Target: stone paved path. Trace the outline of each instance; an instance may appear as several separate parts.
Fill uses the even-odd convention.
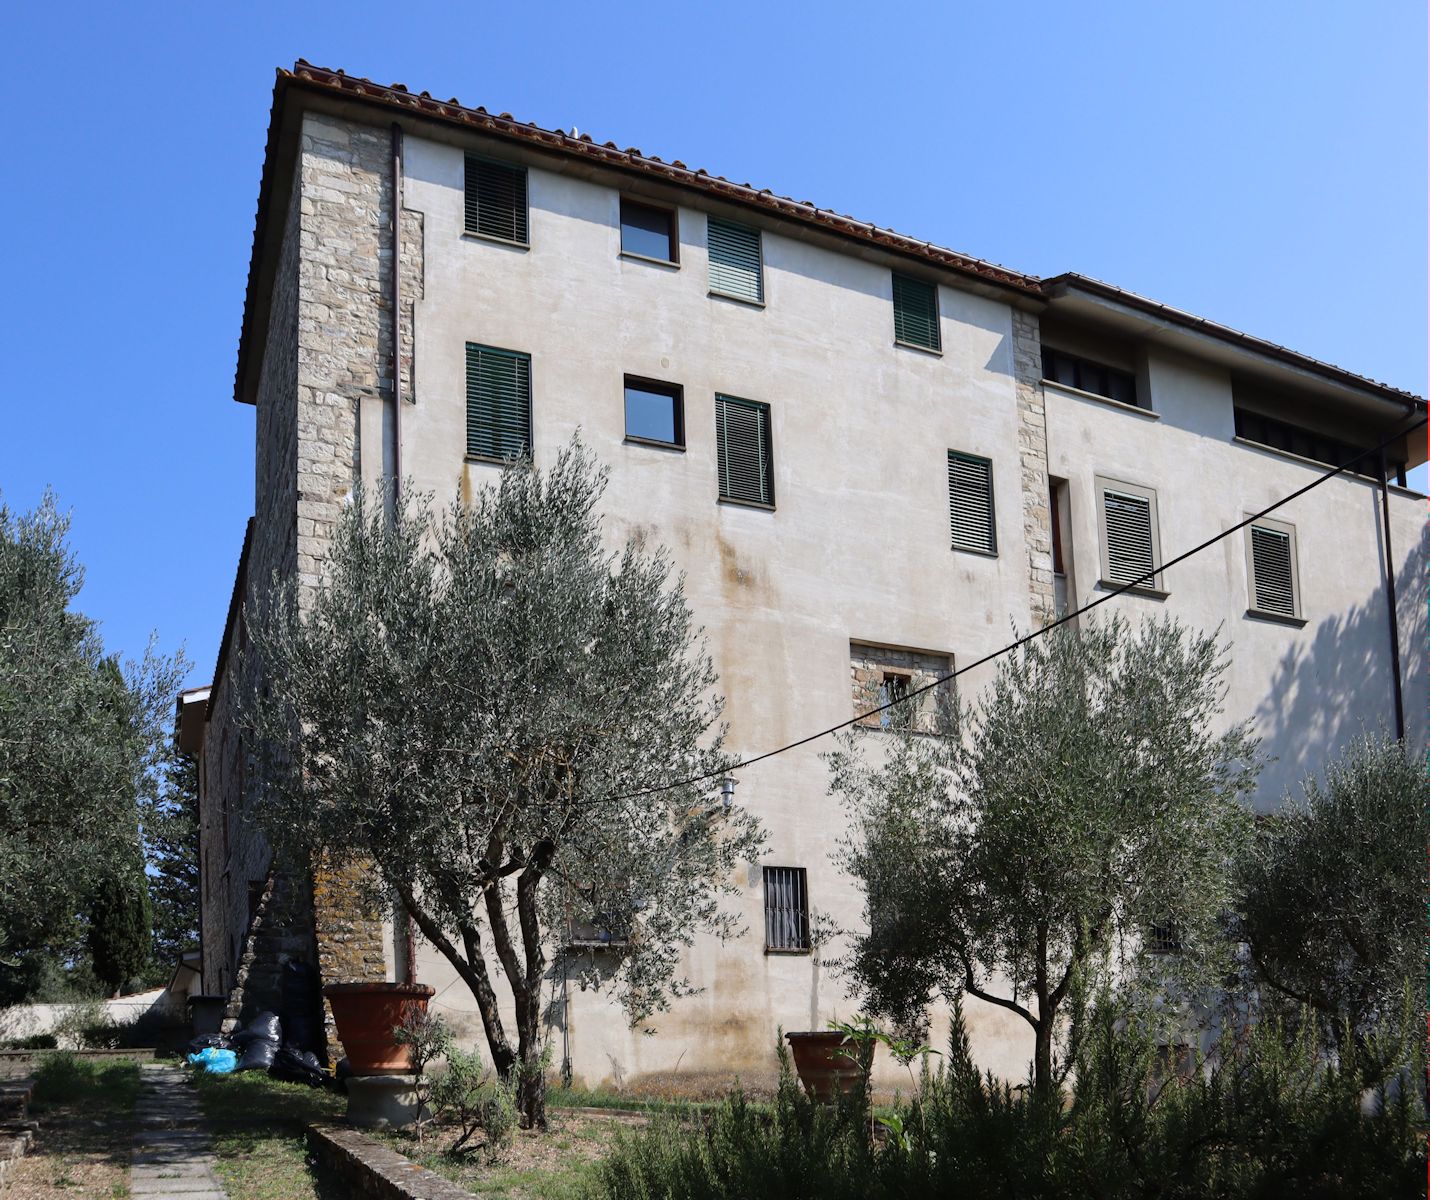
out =
[[[185,1069],[166,1066],[144,1066],[141,1075],[141,1090],[134,1109],[137,1125],[129,1186],[134,1200],[227,1200],[227,1195],[213,1170],[215,1160],[199,1102]]]

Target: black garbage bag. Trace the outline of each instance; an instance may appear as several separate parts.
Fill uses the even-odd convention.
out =
[[[264,1070],[271,1068],[280,1045],[282,1031],[280,1021],[276,1014],[266,1011],[254,1017],[240,1034],[235,1037],[242,1050],[236,1069],[237,1071]]]
[[[327,1076],[312,1051],[299,1051],[289,1047],[277,1050],[268,1072],[270,1077],[281,1080],[306,1084],[311,1087],[322,1087],[327,1081]]]
[[[223,1049],[236,1049],[236,1044],[233,1038],[224,1034],[207,1034],[192,1039],[188,1044],[188,1053],[198,1054],[203,1050],[208,1048]]]
[[[257,1038],[278,1043],[282,1041],[282,1032],[281,1023],[278,1015],[270,1011],[262,1011],[251,1020],[246,1028],[248,1032]]]
[[[256,1070],[270,1071],[279,1050],[278,1042],[273,1041],[254,1039],[243,1049],[235,1070],[241,1072]]]

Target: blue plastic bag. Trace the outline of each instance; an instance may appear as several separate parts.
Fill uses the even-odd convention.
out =
[[[189,1054],[186,1059],[191,1065],[201,1066],[209,1073],[226,1074],[234,1071],[237,1063],[237,1054],[232,1050],[209,1047],[196,1054]]]

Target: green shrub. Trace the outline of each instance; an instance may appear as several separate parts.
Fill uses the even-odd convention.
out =
[[[41,1050],[57,1048],[57,1037],[52,1033],[41,1033],[15,1039],[11,1039],[3,1043],[3,1048],[11,1050]]]
[[[593,1195],[614,1200],[727,1200],[753,1196],[886,1199],[915,1196],[998,1196],[1010,1200],[1052,1200],[1068,1197],[1264,1200],[1280,1197],[1349,1200],[1411,1194],[1425,1175],[1424,1110],[1415,1082],[1420,1053],[1408,1020],[1397,1048],[1376,1047],[1378,1059],[1410,1064],[1367,1094],[1361,1086],[1365,1065],[1353,1052],[1334,1061],[1306,1030],[1292,1037],[1271,1023],[1223,1040],[1209,1060],[1195,1059],[1183,1079],[1161,1076],[1155,1040],[1108,1005],[1096,1006],[1083,1023],[1072,1095],[1049,1100],[981,1074],[971,1059],[961,1014],[956,1013],[947,1055],[936,1072],[925,1072],[913,1102],[883,1117],[884,1137],[874,1140],[859,1099],[835,1107],[812,1105],[793,1082],[783,1053],[781,1083],[772,1111],[760,1113],[735,1094],[703,1124],[665,1119],[640,1134],[624,1137],[601,1166]]]
[[[435,1078],[431,1086],[431,1098],[434,1109],[443,1120],[456,1124],[461,1132],[450,1148],[452,1154],[460,1153],[478,1129],[484,1133],[486,1155],[492,1161],[498,1160],[512,1142],[519,1117],[514,1086],[487,1073],[478,1054],[453,1046],[448,1050],[447,1069]]]

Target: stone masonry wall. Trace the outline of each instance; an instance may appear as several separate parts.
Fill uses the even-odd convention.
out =
[[[1036,316],[1012,309],[1012,346],[1018,420],[1018,434],[1024,534],[1028,557],[1031,608],[1034,625],[1039,628],[1054,619],[1055,609],[1045,401],[1041,382],[1042,370],[1039,324]]]
[[[851,694],[854,713],[862,713],[887,702],[893,697],[881,691],[886,675],[893,673],[906,679],[908,691],[917,691],[950,672],[950,656],[850,642]],[[951,683],[914,698],[901,707],[866,717],[859,724],[881,729],[908,719],[916,732],[930,732],[937,728],[939,699],[952,697]]]
[[[297,412],[297,564],[300,604],[311,602],[336,525],[358,473],[356,434],[363,401],[385,403],[392,394],[389,283],[392,266],[391,143],[387,131],[321,119],[305,115],[302,138],[300,297],[297,332],[299,366]],[[381,917],[363,902],[362,885],[371,868],[367,864],[324,862],[314,865],[312,899],[319,971],[324,982],[385,979]]]

